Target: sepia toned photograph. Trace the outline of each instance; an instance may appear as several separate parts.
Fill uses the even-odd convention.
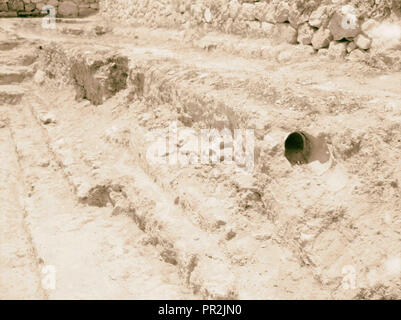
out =
[[[0,0],[0,300],[157,300],[153,315],[187,317],[218,315],[244,316],[244,300],[401,300],[401,0]],[[178,302],[204,300],[201,308]]]

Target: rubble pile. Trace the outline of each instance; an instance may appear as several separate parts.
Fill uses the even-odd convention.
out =
[[[293,44],[309,45],[319,54],[333,58],[342,58],[347,57],[351,60],[369,60],[371,51],[381,51],[384,42],[391,43],[391,50],[401,44],[401,28],[395,22],[391,27],[391,32],[381,32],[382,19],[391,16],[397,19],[400,13],[401,3],[387,0],[371,2],[355,0],[292,1],[284,0],[268,0],[256,1],[228,0],[176,1],[170,0],[150,1],[128,0],[100,0],[100,11],[105,16],[138,25],[149,25],[159,27],[175,27],[180,26],[186,29],[200,28],[207,31],[219,30],[223,32],[267,39],[274,44],[286,43]]]

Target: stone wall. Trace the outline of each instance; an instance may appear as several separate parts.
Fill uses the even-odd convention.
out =
[[[369,34],[371,30],[377,26],[377,21],[389,16],[399,20],[401,5],[401,0],[378,0],[372,1],[360,0],[232,0],[105,0],[100,0],[100,12],[106,17],[140,25],[163,27],[199,28],[206,30],[218,30],[224,32],[256,37],[265,37],[275,42],[284,43],[310,45],[317,51],[338,56],[344,56],[352,52],[357,55],[361,55],[371,47],[372,39]]]
[[[45,15],[48,14],[40,10],[46,5],[50,5],[54,7],[56,12],[56,17],[85,17],[98,12],[98,0],[0,0],[0,17],[14,17],[37,16]]]

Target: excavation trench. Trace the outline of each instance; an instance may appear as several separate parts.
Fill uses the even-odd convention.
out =
[[[87,120],[93,123],[99,121],[98,127],[112,125],[110,109],[116,109],[113,117],[126,124],[128,128],[111,127],[106,134],[107,145],[93,141],[108,159],[103,160],[114,166],[112,155],[118,153],[127,154],[133,164],[138,165],[157,185],[141,186],[134,181],[124,184],[127,197],[118,197],[119,203],[115,202],[109,188],[94,181],[90,174],[82,176],[82,172],[73,172],[74,168],[69,166],[72,175],[79,180],[85,179],[93,187],[81,198],[84,203],[97,207],[107,207],[109,203],[114,207],[114,211],[130,215],[142,230],[148,234],[163,248],[161,259],[176,266],[188,280],[188,286],[206,298],[220,298],[229,299],[255,295],[254,287],[269,275],[269,269],[258,273],[249,288],[249,279],[235,270],[239,265],[244,264],[251,268],[246,262],[236,262],[235,252],[245,234],[233,237],[229,228],[237,223],[237,210],[252,210],[263,218],[266,207],[262,199],[263,192],[254,184],[243,180],[235,171],[234,165],[226,175],[232,176],[237,195],[232,196],[226,191],[226,198],[233,202],[233,206],[227,206],[226,202],[210,194],[212,182],[209,178],[196,179],[194,175],[187,175],[184,169],[171,168],[167,165],[150,164],[145,157],[147,149],[154,141],[148,139],[152,127],[165,126],[169,119],[166,114],[174,114],[180,105],[179,119],[184,124],[189,124],[185,117],[191,118],[191,125],[235,129],[244,127],[246,110],[232,107],[219,99],[212,99],[207,89],[197,85],[198,73],[187,73],[195,78],[171,79],[171,75],[184,68],[168,58],[161,62],[140,54],[131,56],[130,60],[112,50],[100,52],[106,57],[112,57],[113,61],[85,48],[70,48],[58,44],[50,47],[43,45],[42,66],[46,73],[61,73],[60,67],[51,65],[57,56],[62,58],[70,76],[65,85],[73,84],[76,90],[78,101],[86,98],[99,108],[99,115],[90,115],[82,109],[81,117],[89,116]],[[271,267],[284,275],[286,269],[278,257],[284,248],[278,246],[273,260],[268,252],[244,254],[243,261],[257,260],[262,265],[267,258]],[[300,132],[295,132],[286,143],[286,150],[291,153],[306,155],[307,144]],[[279,279],[262,289],[265,295],[279,285]],[[107,178],[115,181],[119,175],[117,166]],[[123,136],[128,129],[131,138],[128,149]],[[306,273],[295,262],[292,272]],[[252,238],[250,245],[256,248],[260,246],[257,239]],[[285,286],[280,288],[279,296],[287,297]],[[309,277],[306,281],[315,287],[314,279]],[[154,123],[144,125],[145,116]],[[119,64],[122,72],[112,72]],[[193,270],[191,266],[194,258],[198,262]],[[261,227],[271,223],[264,218]],[[227,243],[227,247],[219,242],[220,237]],[[107,130],[103,127],[103,132],[99,131],[97,139]],[[69,121],[73,123],[75,117],[68,115]],[[164,112],[156,111],[162,107]],[[125,85],[110,86],[121,83]],[[120,90],[109,90],[114,87]],[[115,106],[126,106],[121,109]]]
[[[341,270],[328,270],[329,266],[320,273],[310,274],[326,264],[324,254],[353,253],[346,248],[346,240],[336,229],[346,229],[348,238],[352,239],[354,231],[340,224],[346,224],[347,214],[337,200],[352,194],[347,187],[347,171],[330,159],[332,155],[326,141],[339,142],[337,128],[331,128],[323,108],[316,116],[319,126],[331,133],[322,136],[298,130],[281,135],[281,128],[309,128],[309,118],[299,111],[297,120],[289,119],[287,113],[272,105],[263,105],[253,108],[253,101],[238,100],[239,107],[233,107],[228,82],[245,98],[255,88],[250,85],[244,88],[244,75],[232,70],[233,78],[212,74],[209,69],[177,62],[167,58],[158,59],[129,45],[117,55],[121,58],[111,61],[98,56],[90,47],[75,49],[63,44],[49,47],[43,46],[51,56],[40,65],[48,74],[67,75],[69,84],[75,85],[78,100],[87,99],[93,104],[78,103],[68,100],[77,110],[78,116],[59,109],[60,125],[46,127],[50,135],[67,137],[74,131],[85,141],[71,152],[79,153],[76,161],[84,161],[87,151],[93,151],[93,157],[105,163],[95,165],[97,172],[118,181],[118,166],[122,163],[112,157],[116,154],[125,154],[130,160],[123,165],[137,165],[147,175],[142,180],[140,171],[130,170],[135,179],[123,182],[126,197],[119,192],[112,193],[92,177],[92,163],[88,161],[88,170],[76,170],[65,155],[61,154],[72,177],[90,182],[87,204],[107,210],[132,215],[139,227],[149,235],[152,241],[163,248],[161,258],[180,269],[187,280],[189,286],[206,297],[221,297],[225,298],[254,296],[294,298],[306,288],[314,288],[313,298],[325,296],[327,287],[321,283],[337,284]],[[255,125],[258,146],[263,156],[253,176],[249,177],[218,165],[207,167],[202,166],[180,169],[151,164],[145,159],[146,150],[153,141],[147,137],[152,129],[166,126],[171,120],[180,120],[179,127],[234,129]],[[75,62],[72,74],[60,69],[60,64],[69,67]],[[266,137],[272,133],[273,147],[265,146]],[[293,165],[308,163],[288,171],[287,161]],[[350,149],[345,136],[344,155]],[[294,284],[285,281],[290,277],[298,279]],[[67,121],[71,127],[56,129]],[[65,63],[54,65],[62,55]],[[238,268],[249,270],[249,274],[238,272]],[[295,103],[300,109],[301,101],[294,98]],[[72,57],[82,56],[78,64]],[[68,143],[78,145],[80,138]],[[127,131],[133,138],[127,143]],[[337,256],[329,261],[335,266]],[[265,268],[255,272],[255,265]],[[339,120],[331,114],[328,119]],[[284,256],[292,257],[282,263]],[[91,59],[102,63],[88,63]],[[334,243],[339,249],[328,247]],[[178,144],[186,145],[185,139]],[[205,62],[211,57],[204,56]],[[149,180],[148,185],[142,183]]]
[[[130,216],[136,223],[162,250],[161,259],[177,267],[186,279],[189,287],[206,298],[239,298],[261,294],[268,297],[278,286],[276,297],[294,297],[286,291],[289,285],[281,283],[288,271],[287,263],[281,263],[280,256],[287,250],[284,246],[269,244],[267,250],[259,250],[237,254],[244,238],[249,237],[249,230],[234,229],[239,224],[257,221],[259,233],[274,229],[267,213],[274,200],[265,196],[270,194],[262,189],[251,178],[238,174],[233,167],[221,174],[229,183],[228,191],[210,175],[210,167],[183,169],[149,163],[145,157],[147,149],[154,141],[148,137],[152,129],[166,126],[176,115],[180,126],[204,127],[234,130],[248,126],[247,115],[251,112],[262,120],[261,116],[249,105],[239,108],[233,107],[224,97],[222,90],[206,86],[198,66],[193,68],[170,59],[155,60],[151,55],[144,55],[128,45],[121,51],[111,49],[91,50],[91,46],[79,47],[68,44],[53,44],[49,46],[44,42],[41,52],[41,68],[56,81],[65,74],[64,90],[75,87],[77,106],[86,98],[96,107],[80,108],[78,116],[58,110],[63,120],[72,124],[85,119],[82,123],[63,130],[58,131],[56,126],[46,126],[50,134],[71,133],[71,129],[84,138],[84,144],[73,151],[84,156],[90,150],[106,164],[96,166],[100,176],[119,183],[118,160],[112,160],[116,154],[125,154],[131,161],[131,165],[139,167],[148,176],[137,184],[136,180],[141,174],[136,175],[132,181],[122,182],[127,196],[110,192],[110,188],[93,179],[90,164],[87,172],[77,170],[65,161],[67,169],[71,171],[71,182],[86,180],[89,185],[88,191],[81,199],[83,203],[96,207],[113,210],[112,215],[124,214]],[[293,165],[309,161],[310,145],[308,135],[301,131],[293,131],[284,141],[285,156]],[[327,294],[296,261],[289,266],[292,274],[302,274],[306,281],[322,298]],[[237,269],[243,267],[253,270],[252,262],[262,266],[267,263],[268,267],[249,280],[248,276]],[[270,270],[278,270],[278,277],[261,289],[259,284],[270,277]],[[260,239],[252,236],[248,247],[260,248]],[[210,81],[227,80],[211,75]],[[152,185],[142,184],[147,178],[153,181]],[[263,128],[256,135],[266,134],[268,130]],[[273,110],[279,117],[279,121],[285,121],[283,116]],[[126,131],[132,136],[127,144]],[[283,152],[275,160],[283,161]],[[194,258],[198,262],[195,267],[191,267]],[[185,139],[177,143],[185,145]],[[97,136],[91,141],[90,136]]]

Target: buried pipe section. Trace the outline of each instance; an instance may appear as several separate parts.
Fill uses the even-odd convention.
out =
[[[293,165],[298,164],[302,164],[307,163],[311,152],[311,145],[310,141],[305,133],[301,131],[295,131],[288,135],[285,141],[285,156],[289,162]]]

